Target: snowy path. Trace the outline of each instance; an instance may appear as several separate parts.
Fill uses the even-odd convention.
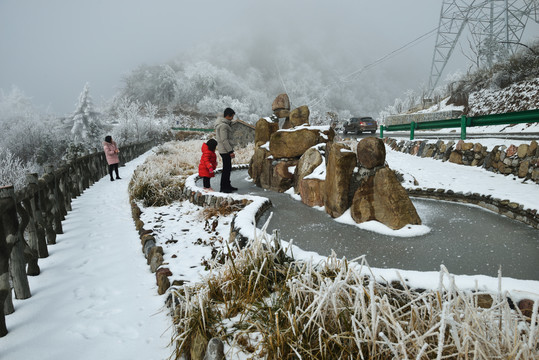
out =
[[[150,272],[142,253],[139,238],[132,219],[127,191],[129,180],[135,168],[144,161],[149,152],[120,168],[121,180],[110,182],[108,175],[92,186],[71,203],[73,208],[63,223],[64,234],[58,236],[56,245],[49,246],[50,257],[40,260],[41,274],[30,279],[32,297],[25,300],[14,300],[16,312],[6,317],[9,334],[0,339],[0,360],[38,359],[71,360],[119,359],[162,360],[169,357],[172,349],[167,347],[170,340],[170,319],[163,306],[164,298],[157,295],[154,275]]]

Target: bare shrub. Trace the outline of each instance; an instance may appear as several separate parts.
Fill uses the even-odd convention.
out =
[[[9,150],[0,148],[0,186],[12,185],[17,190],[23,188],[26,184],[26,174],[31,173],[38,173],[38,168],[37,164],[30,162],[25,163],[19,158],[13,155]]]

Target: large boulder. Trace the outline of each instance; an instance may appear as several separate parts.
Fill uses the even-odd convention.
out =
[[[369,177],[362,182],[359,188],[355,193],[350,210],[352,218],[358,223],[373,220],[379,221],[392,229],[399,229],[408,224],[419,225],[421,221],[414,206],[405,190],[400,183],[392,170],[387,167],[377,170],[375,175]]]
[[[255,146],[260,146],[266,143],[270,140],[271,135],[279,129],[279,124],[268,120],[262,117],[255,125]]]
[[[304,178],[299,181],[298,189],[301,199],[303,203],[309,206],[324,206],[325,180],[314,178]]]
[[[341,143],[327,143],[328,159],[326,169],[325,192],[325,209],[328,214],[334,218],[342,215],[350,207],[349,188],[352,174],[357,162],[356,154],[347,146]]]
[[[274,110],[274,115],[278,118],[288,118],[290,115],[290,110],[284,109]]]
[[[289,120],[292,127],[295,127],[304,124],[309,125],[309,121],[310,111],[308,107],[309,106],[303,105],[291,111],[289,116]]]
[[[290,110],[290,101],[288,95],[285,93],[281,94],[279,94],[275,99],[272,104],[272,111],[281,110]]]
[[[289,158],[300,157],[309,148],[319,143],[323,143],[334,140],[335,132],[328,127],[327,130],[322,131],[318,128],[303,127],[298,129],[288,130],[279,130],[271,135],[269,149],[275,159],[284,158]]]
[[[385,164],[386,152],[384,143],[381,139],[373,137],[368,137],[361,140],[357,145],[357,152],[358,164],[368,169],[372,169],[376,167],[382,166]]]
[[[289,129],[293,128],[293,126],[291,122],[290,123],[290,118],[288,117],[286,117],[285,121],[283,123],[281,128],[284,129]]]
[[[267,157],[270,157],[270,152],[266,148],[262,147],[256,147],[250,161],[249,166],[248,173],[252,180],[257,186],[261,186],[265,188],[269,188],[271,182],[272,166],[272,159]]]
[[[294,177],[295,181],[294,186],[296,193],[299,193],[299,184],[304,177],[312,173],[324,160],[320,151],[321,151],[319,146],[309,148],[300,158],[295,170]]]
[[[290,168],[295,167],[299,161],[295,160],[292,160],[290,161],[281,161],[274,165],[273,168],[271,180],[270,187],[273,191],[283,192],[287,190],[293,186],[294,179],[294,175],[290,172]]]

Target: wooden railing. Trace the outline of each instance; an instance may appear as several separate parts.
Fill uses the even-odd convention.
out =
[[[48,245],[56,243],[56,234],[63,234],[62,223],[67,212],[71,210],[71,200],[81,195],[83,191],[107,174],[107,162],[103,151],[97,151],[61,165],[56,170],[53,166],[46,167],[44,175],[38,179],[38,174],[27,174],[27,186],[17,191],[10,185],[0,187],[0,338],[8,333],[5,316],[14,312],[12,294],[18,299],[26,299],[32,296],[27,276],[37,276],[40,272],[38,259],[48,257]],[[121,160],[125,162],[132,160],[155,146],[155,141],[121,146]]]

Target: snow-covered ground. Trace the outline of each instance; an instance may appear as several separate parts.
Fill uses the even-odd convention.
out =
[[[149,271],[131,215],[126,186],[136,166],[144,161],[148,153],[120,168],[122,180],[111,183],[106,176],[88,189],[78,198],[73,201],[73,209],[64,222],[64,234],[58,236],[57,244],[49,247],[50,257],[40,260],[42,274],[29,280],[33,295],[30,299],[14,301],[16,312],[7,316],[8,335],[0,339],[0,360],[39,359],[71,360],[75,359],[166,359],[173,351],[167,347],[171,337],[170,319],[164,306],[165,296],[158,296],[154,275]],[[224,241],[229,231],[231,216],[220,218],[215,230],[203,220],[203,210],[189,203],[175,203],[169,206],[142,209],[146,227],[155,226],[157,236],[165,242],[165,259],[172,271],[186,281],[195,282],[207,273],[200,260],[211,256],[210,242]],[[530,208],[539,209],[539,186],[474,168],[406,155],[389,151],[387,158],[389,166],[417,179],[420,186],[477,192],[488,191],[492,196],[519,202]],[[501,284],[502,291],[510,291],[515,298],[539,298],[539,282],[504,278]],[[455,276],[455,284],[462,289],[478,289],[496,292],[499,285],[497,277],[480,276]],[[441,275],[436,272],[403,271],[399,274],[407,278],[411,287],[437,288]],[[399,279],[398,269],[371,269],[376,276],[383,276],[386,280]],[[295,257],[317,259],[321,256],[311,252],[295,248]],[[474,179],[475,189],[469,182],[463,190],[455,178]]]
[[[120,168],[121,180],[111,182],[106,176],[72,201],[72,209],[63,223],[64,234],[57,235],[57,244],[49,246],[50,257],[38,261],[42,272],[39,276],[29,278],[32,297],[25,300],[14,300],[15,312],[5,318],[9,333],[0,339],[0,360],[42,359],[47,360],[119,359],[164,360],[170,355],[171,319],[164,306],[164,297],[157,295],[154,275],[150,272],[140,248],[140,241],[131,216],[131,208],[128,200],[127,187],[134,169],[143,162],[148,153]]]

